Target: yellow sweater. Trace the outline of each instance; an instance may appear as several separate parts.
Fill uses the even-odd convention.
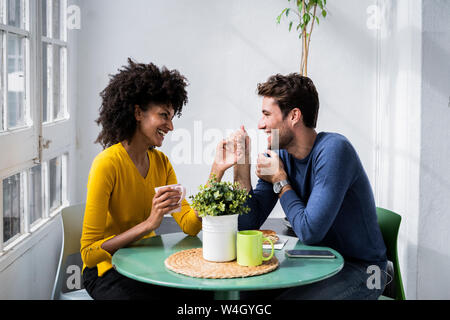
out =
[[[83,262],[83,271],[86,266],[90,268],[97,266],[99,277],[112,267],[110,254],[101,248],[103,242],[129,229],[147,219],[152,209],[152,202],[155,192],[154,187],[178,183],[175,173],[166,155],[155,149],[148,151],[150,165],[147,176],[143,178],[122,145],[118,143],[106,149],[96,156],[92,164],[88,180],[86,206],[81,241],[81,255]],[[194,236],[201,230],[202,226],[195,213],[186,200],[183,200],[181,211],[172,215],[183,231],[188,234]],[[157,235],[154,231],[143,238]]]

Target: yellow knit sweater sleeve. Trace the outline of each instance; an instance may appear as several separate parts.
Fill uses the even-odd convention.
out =
[[[111,255],[106,251],[101,248],[102,243],[115,236],[114,234],[105,237],[107,221],[107,217],[111,194],[115,184],[116,176],[116,171],[113,162],[107,157],[105,157],[101,154],[94,159],[92,164],[88,179],[86,204],[81,242],[81,254],[83,262],[87,267],[92,268],[102,262],[111,260]]]
[[[109,239],[126,231],[145,220],[149,217],[152,207],[152,201],[155,194],[154,187],[177,183],[177,178],[170,162],[165,154],[155,149],[148,152],[150,167],[146,177],[141,176],[125,149],[119,143],[106,149],[95,158],[92,164],[88,179],[86,204],[81,241],[81,255],[84,265],[90,268],[97,267],[99,277],[112,267],[110,254],[101,247],[103,243]],[[181,211],[172,215],[182,230],[187,234],[194,236],[201,230],[202,224],[186,200],[182,201]],[[156,236],[155,230],[144,237]]]

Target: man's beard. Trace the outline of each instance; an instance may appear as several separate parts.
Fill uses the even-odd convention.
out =
[[[288,147],[292,142],[294,138],[294,135],[289,129],[283,128],[280,129],[275,131],[275,135],[278,135],[278,138],[277,138],[273,136],[271,138],[271,142],[269,146],[269,149],[273,150],[282,149],[287,149]]]

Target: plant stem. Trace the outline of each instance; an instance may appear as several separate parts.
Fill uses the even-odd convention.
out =
[[[302,47],[301,63],[300,70],[300,75],[303,75],[303,65],[304,55],[304,51]],[[303,42],[302,45],[303,47]]]
[[[311,37],[313,29],[314,23],[314,22],[316,15],[317,4],[315,4],[314,7],[313,16],[310,30],[308,38],[308,42],[306,50],[305,73],[307,76],[307,67],[308,59],[310,44]]]
[[[306,75],[306,58],[307,54],[306,49],[306,24],[305,24],[302,30],[303,35],[302,52],[302,59],[301,76]],[[302,0],[302,19],[303,19],[305,12],[306,14],[306,9],[305,0]]]

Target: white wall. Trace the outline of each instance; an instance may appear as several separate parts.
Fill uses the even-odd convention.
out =
[[[449,274],[450,266],[449,236],[450,222],[449,210],[450,206],[450,132],[449,127],[450,115],[450,22],[448,18],[450,13],[450,2],[443,0],[423,0],[423,43],[422,104],[421,163],[420,186],[420,219],[418,257],[418,299],[450,299],[450,278]]]
[[[58,215],[27,239],[7,253],[7,259],[2,259],[0,263],[0,300],[21,299],[45,300],[51,298],[56,272],[62,241],[61,217]],[[14,257],[14,260],[10,260]]]
[[[347,136],[358,151],[375,191],[377,205],[396,211],[403,216],[399,237],[399,255],[407,298],[448,298],[449,277],[444,275],[450,264],[450,259],[447,253],[449,218],[444,214],[449,205],[448,132],[448,58],[449,49],[447,16],[450,10],[445,0],[341,0],[328,2],[329,14],[313,33],[309,72],[318,89],[321,103],[317,130],[339,132]],[[205,163],[214,147],[203,135],[207,129],[217,128],[221,134],[244,123],[247,129],[256,129],[261,100],[255,94],[256,84],[274,73],[287,73],[299,70],[300,48],[294,32],[288,33],[286,22],[276,26],[275,18],[288,1],[170,1],[80,0],[83,27],[78,33],[80,43],[77,64],[78,75],[76,184],[74,198],[76,202],[85,201],[87,177],[91,162],[101,148],[93,143],[99,131],[95,124],[100,104],[99,92],[108,84],[108,74],[116,72],[130,56],[140,62],[150,62],[178,69],[189,78],[189,102],[181,118],[175,120],[175,129],[184,129],[192,137],[190,164],[172,160],[180,182],[188,186],[188,195],[196,192],[198,185],[204,183],[209,171],[209,165]],[[172,159],[176,158],[177,136],[173,133],[167,137],[162,150]],[[378,28],[367,29],[374,18],[373,12],[367,8],[376,4],[380,10]],[[278,205],[274,216],[284,216]]]
[[[108,74],[116,72],[130,56],[140,62],[152,62],[180,70],[189,80],[189,101],[181,118],[174,121],[175,130],[183,129],[192,137],[181,141],[191,143],[189,163],[177,161],[177,152],[180,148],[180,138],[174,133],[168,135],[162,149],[172,160],[179,181],[188,187],[188,195],[195,194],[199,185],[205,183],[210,169],[209,163],[216,145],[210,141],[215,133],[207,129],[216,129],[223,134],[244,124],[248,130],[256,133],[260,112],[260,99],[256,94],[256,83],[265,81],[271,74],[297,72],[300,59],[300,43],[295,32],[288,33],[287,21],[278,26],[274,20],[288,2],[284,1],[174,1],[168,2],[141,0],[128,1],[120,0],[109,1],[105,0],[81,2],[82,24],[78,65],[79,79],[78,125],[77,202],[85,198],[87,177],[91,162],[101,148],[93,143],[99,131],[93,120],[97,119],[100,102],[99,93],[108,83]],[[309,76],[315,81],[320,97],[319,130],[341,132],[349,138],[359,152],[369,176],[373,179],[374,140],[373,129],[376,39],[375,32],[366,29],[366,8],[372,1],[345,0],[338,3],[329,1],[329,15],[313,33]],[[274,215],[283,216],[282,209],[278,204]],[[226,178],[232,180],[231,170]],[[254,185],[257,178],[253,175]]]
[[[402,215],[402,222],[399,235],[399,258],[407,299],[449,299],[450,277],[446,274],[450,267],[450,257],[448,251],[450,220],[446,214],[450,205],[450,193],[449,134],[448,125],[450,118],[449,98],[450,80],[450,65],[447,61],[450,51],[450,26],[448,20],[450,5],[449,1],[433,0],[379,0],[379,4],[382,12],[383,19],[379,33],[378,63],[379,80],[377,88],[378,105],[376,115],[378,157],[374,163],[378,171],[375,178],[377,204],[395,211]]]
[[[374,119],[376,128],[376,144],[377,156],[375,160],[376,175],[375,180],[376,201],[377,205],[394,211],[403,216],[399,232],[398,251],[403,282],[408,299],[415,299],[417,295],[417,253],[419,222],[419,183],[421,150],[420,145],[421,121],[420,113],[421,107],[421,77],[422,67],[421,53],[422,49],[421,32],[421,0],[381,0],[377,2],[380,12],[380,27],[377,31],[378,42],[377,53],[377,84],[376,89],[377,105]]]

